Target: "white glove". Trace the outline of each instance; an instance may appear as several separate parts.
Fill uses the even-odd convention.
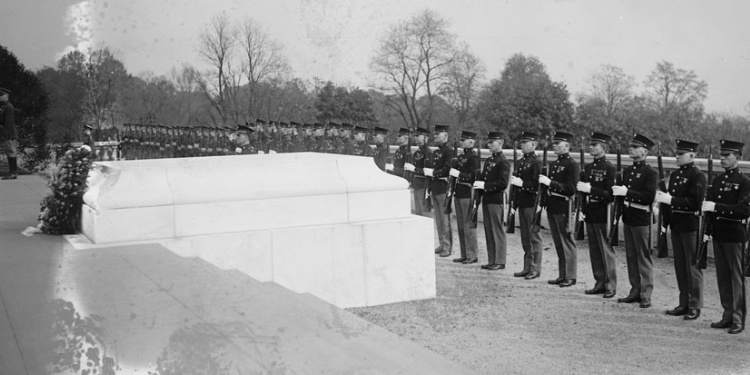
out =
[[[278,153],[274,150],[269,150],[269,154],[275,154]]]
[[[702,204],[702,208],[701,206],[702,211],[709,212],[714,212],[715,210],[716,202],[710,201],[704,201]]]
[[[577,186],[577,190],[584,193],[590,193],[591,189],[591,184],[586,182],[578,182]]]
[[[394,169],[394,165],[389,163],[388,162],[385,166],[385,169],[388,171],[393,171]]]
[[[451,168],[449,173],[451,177],[458,178],[460,173],[460,171],[456,169],[452,168]]]
[[[258,151],[258,154],[262,154],[261,155],[266,153],[263,151]]]
[[[520,178],[515,176],[511,176],[510,179],[510,184],[514,186],[521,187],[522,187],[523,183],[523,180]]]
[[[242,152],[242,148],[238,147],[235,149],[235,152],[239,154],[240,153]]]
[[[484,188],[485,182],[483,181],[475,181],[473,185],[474,190],[475,189],[479,189],[483,190]]]
[[[612,187],[613,195],[616,196],[626,196],[628,189],[627,187],[623,186],[616,185]]]
[[[415,171],[415,166],[413,164],[409,163],[405,163],[404,168],[406,171],[413,172]]]
[[[424,174],[425,176],[432,177],[434,169],[432,168],[423,168]]]
[[[539,183],[543,184],[544,185],[549,186],[551,182],[551,179],[548,177],[543,175],[539,175],[539,180],[538,178]]]
[[[672,196],[668,193],[663,192],[661,191],[657,191],[656,194],[655,200],[659,203],[671,205]]]

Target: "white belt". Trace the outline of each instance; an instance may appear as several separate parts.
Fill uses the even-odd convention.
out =
[[[565,199],[566,201],[570,199],[570,197],[563,195],[558,193],[550,192],[550,196],[554,196]]]
[[[628,201],[625,201],[624,204],[628,207],[630,207],[646,211],[648,211],[650,207],[651,206],[647,205],[639,204]]]

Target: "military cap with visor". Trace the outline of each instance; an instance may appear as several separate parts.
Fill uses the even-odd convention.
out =
[[[645,136],[641,134],[635,133],[634,133],[631,141],[630,144],[631,147],[643,147],[649,149],[654,146],[655,143]]]
[[[699,144],[694,142],[684,140],[676,139],[676,143],[675,152],[676,154],[680,154],[688,152],[697,152],[697,151]]]
[[[745,144],[744,143],[730,140],[720,140],[720,153],[723,155],[728,155],[729,153],[733,153],[737,155],[742,155],[742,151]]]

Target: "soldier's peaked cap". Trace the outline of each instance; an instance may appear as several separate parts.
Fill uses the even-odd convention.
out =
[[[91,125],[87,124],[83,126],[86,128],[84,129],[93,130],[93,127]]]
[[[313,128],[316,129],[321,129],[325,127],[322,123],[318,122],[316,122],[313,124]]]
[[[738,155],[742,155],[742,151],[745,144],[744,143],[730,140],[720,140],[720,153],[728,153],[732,152]]]
[[[571,142],[574,136],[571,134],[566,132],[560,131],[556,131],[553,136],[553,142]]]
[[[354,125],[346,122],[345,122],[341,124],[341,129],[345,129],[350,130],[354,129]]]
[[[0,87],[0,95],[9,94],[13,93],[9,90],[5,88]]]
[[[505,135],[503,132],[489,132],[487,138],[489,141],[496,140],[500,140],[504,139]]]
[[[598,132],[592,132],[590,136],[590,142],[593,143],[599,143],[606,144],[610,141],[612,137],[610,135]]]
[[[539,137],[537,133],[525,131],[519,136],[519,141],[523,142],[526,141],[538,141]]]
[[[266,121],[262,119],[256,119],[256,121],[255,122],[259,124],[266,124]]]
[[[355,133],[366,133],[368,132],[368,128],[357,125],[353,129]]]
[[[253,132],[253,129],[249,127],[242,125],[238,125],[237,132],[242,133],[246,133]]]
[[[462,131],[461,134],[460,138],[463,139],[476,139],[477,134],[474,132],[466,131]]]
[[[684,140],[676,139],[676,146],[675,148],[677,153],[682,152],[697,152],[697,151],[699,144],[694,142]]]
[[[416,135],[428,135],[429,133],[429,131],[427,129],[419,127],[417,127],[414,132],[415,132]]]
[[[341,126],[340,125],[340,124],[336,122],[330,121],[328,123],[329,128],[330,127],[336,128]]]
[[[387,129],[380,127],[374,127],[373,129],[373,133],[376,134],[381,134],[385,135],[388,133],[388,129]]]
[[[295,126],[301,126],[301,124],[297,122],[293,121],[290,121],[290,125]]]
[[[398,131],[398,135],[400,136],[404,136],[404,135],[408,136],[410,133],[409,129],[404,128],[400,128]]]
[[[434,132],[437,133],[444,132],[448,132],[450,127],[447,125],[440,125],[436,124],[434,127]]]
[[[631,142],[630,141],[631,146],[643,147],[649,149],[654,146],[654,142],[642,134],[634,133]]]

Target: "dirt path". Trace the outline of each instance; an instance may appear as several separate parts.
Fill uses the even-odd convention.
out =
[[[542,278],[529,281],[513,277],[513,272],[522,270],[522,253],[519,233],[508,235],[508,265],[504,271],[483,271],[476,265],[462,265],[451,261],[457,256],[458,242],[454,242],[454,257],[436,259],[438,297],[433,300],[404,303],[350,310],[358,315],[391,331],[415,341],[449,358],[468,365],[479,374],[515,373],[526,374],[551,373],[569,373],[750,374],[750,332],[729,336],[725,330],[710,329],[709,324],[722,318],[715,272],[712,263],[704,273],[704,307],[700,318],[691,322],[665,315],[664,311],[677,305],[678,295],[672,258],[654,259],[655,284],[651,308],[642,309],[636,304],[622,304],[613,299],[585,295],[583,291],[594,285],[586,241],[578,241],[578,284],[567,289],[547,284],[547,280],[557,277],[557,259],[548,231],[544,231],[543,238],[549,249],[544,251]],[[627,276],[624,246],[616,247],[618,266],[618,297],[625,297],[630,287]],[[487,261],[484,237],[480,235],[480,264]]]

